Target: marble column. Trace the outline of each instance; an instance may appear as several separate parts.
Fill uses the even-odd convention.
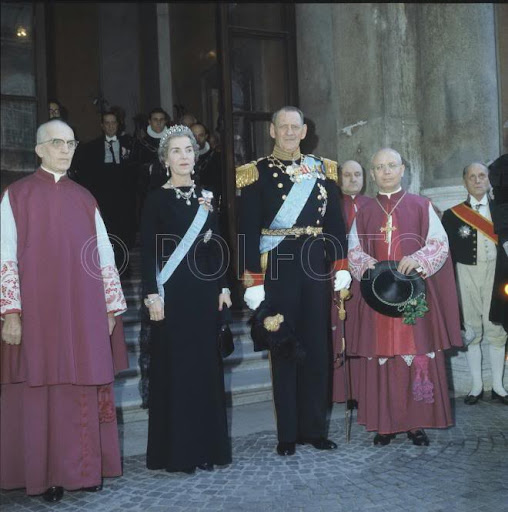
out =
[[[442,211],[464,200],[467,194],[462,182],[462,169],[472,161],[488,162],[499,156],[499,95],[498,91],[494,10],[493,4],[464,4],[458,5],[434,4],[423,4],[418,6],[418,38],[420,47],[419,70],[421,98],[419,119],[422,129],[422,145],[425,170],[423,183],[425,187],[421,193],[429,197]],[[469,369],[464,350],[448,357],[449,369],[452,375],[453,387],[458,395],[470,392],[471,380]],[[486,390],[491,389],[491,376],[488,344],[482,341],[483,362],[482,371]],[[508,369],[504,379],[506,388],[508,382]]]
[[[314,6],[299,4],[297,8],[297,39],[299,43],[299,84],[301,105],[314,121],[319,142],[318,148],[340,162],[353,158],[368,167],[373,153],[381,147],[392,146],[403,155],[407,168],[404,184],[412,192],[419,191],[422,172],[420,137],[417,115],[418,110],[416,20],[414,6],[402,4],[321,4]]]
[[[102,93],[110,106],[118,105],[124,109],[126,114],[125,119],[127,133],[132,133],[134,129],[133,118],[139,110],[140,82],[139,56],[138,17],[137,5],[133,3],[99,3],[100,37],[100,48],[101,64],[100,69]]]
[[[392,146],[401,153],[408,169],[403,184],[409,191],[426,195],[442,210],[464,200],[466,192],[462,184],[462,168],[474,160],[486,162],[499,156],[498,88],[493,4],[408,4],[296,4],[300,106],[316,125],[316,152],[339,160],[355,159],[368,168],[372,154],[382,146]],[[463,352],[449,358],[454,390],[463,394],[470,390],[469,372]],[[484,362],[486,390],[491,384],[487,349]],[[366,193],[375,192],[370,183]]]

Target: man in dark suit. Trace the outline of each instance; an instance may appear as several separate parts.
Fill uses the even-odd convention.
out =
[[[482,351],[479,343],[484,339],[488,340],[492,375],[492,398],[508,405],[508,394],[503,385],[503,377],[505,362],[505,348],[507,336],[502,326],[489,320],[499,240],[492,223],[494,208],[488,196],[490,185],[487,167],[480,163],[472,163],[463,170],[464,183],[468,192],[467,200],[444,212],[442,222],[448,236],[451,253],[455,266],[466,339],[469,343],[466,354],[472,377],[472,389],[465,399],[465,404],[475,405],[483,395],[482,368]]]
[[[103,134],[95,139],[83,145],[76,156],[74,165],[76,169],[77,181],[87,188],[96,198],[108,232],[113,237],[112,241],[115,251],[116,262],[119,269],[125,266],[128,261],[128,250],[134,245],[136,229],[135,204],[136,167],[131,163],[130,154],[132,146],[132,138],[128,135],[118,135],[119,122],[115,113],[106,111],[102,116],[101,126]]]
[[[222,182],[221,169],[222,165],[220,153],[210,147],[209,140],[209,132],[207,128],[204,124],[197,122],[190,127],[195,137],[199,147],[198,153],[199,153],[195,168],[196,174],[200,184],[205,188],[212,191],[217,202],[221,204],[222,186]]]
[[[498,250],[491,308],[489,317],[492,322],[501,324],[508,333],[508,293],[507,289],[508,285],[508,154],[503,154],[489,166],[489,177],[493,190],[494,200],[493,223],[495,232],[499,238]],[[505,126],[505,133],[508,133],[508,126]]]

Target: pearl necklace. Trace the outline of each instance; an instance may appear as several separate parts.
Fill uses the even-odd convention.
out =
[[[190,197],[197,198],[195,191],[196,185],[194,181],[192,181],[192,186],[191,184],[190,189],[188,192],[184,192],[179,188],[174,186],[171,182],[172,181],[168,181],[167,184],[169,188],[174,190],[176,194],[177,199],[181,198],[185,199],[186,205],[191,205]]]

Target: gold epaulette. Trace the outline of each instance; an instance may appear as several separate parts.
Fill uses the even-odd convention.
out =
[[[243,165],[236,168],[236,188],[240,189],[246,186],[250,185],[255,182],[259,179],[259,172],[256,165],[256,160],[251,162]]]
[[[326,177],[333,180],[333,181],[337,183],[338,179],[338,165],[336,161],[331,160],[324,158],[322,160],[324,164],[326,171]]]
[[[337,183],[338,181],[338,166],[337,162],[332,160],[310,154],[308,156],[312,157],[323,162],[325,169],[325,173],[327,178],[331,179]]]

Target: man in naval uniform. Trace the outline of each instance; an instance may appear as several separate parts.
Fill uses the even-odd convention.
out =
[[[467,200],[445,211],[443,215],[442,222],[448,235],[452,257],[455,264],[466,338],[469,343],[466,354],[472,378],[472,389],[465,398],[465,404],[475,405],[483,395],[483,386],[481,370],[482,364],[482,353],[479,343],[484,339],[488,340],[492,374],[492,399],[508,405],[508,394],[503,385],[503,377],[505,362],[505,350],[507,335],[502,325],[492,323],[489,319],[496,263],[498,238],[494,231],[492,220],[492,204],[487,197],[490,185],[487,167],[480,163],[472,163],[463,170],[464,183],[468,193]]]
[[[334,278],[334,290],[349,288],[351,280],[347,267],[347,239],[339,199],[336,162],[300,153],[300,141],[304,139],[307,131],[302,112],[298,108],[286,106],[274,113],[270,127],[270,135],[276,142],[271,155],[237,168],[237,186],[241,191],[239,235],[240,270],[246,291],[244,299],[250,309],[256,310],[263,300],[277,314],[272,318],[278,318],[289,326],[305,354],[301,361],[271,354],[272,378],[278,437],[277,454],[282,455],[294,455],[296,443],[309,444],[320,450],[334,449],[338,446],[327,438],[326,418],[329,401],[329,372],[331,364],[329,325],[330,303],[330,279]],[[272,325],[271,330],[278,330]]]

